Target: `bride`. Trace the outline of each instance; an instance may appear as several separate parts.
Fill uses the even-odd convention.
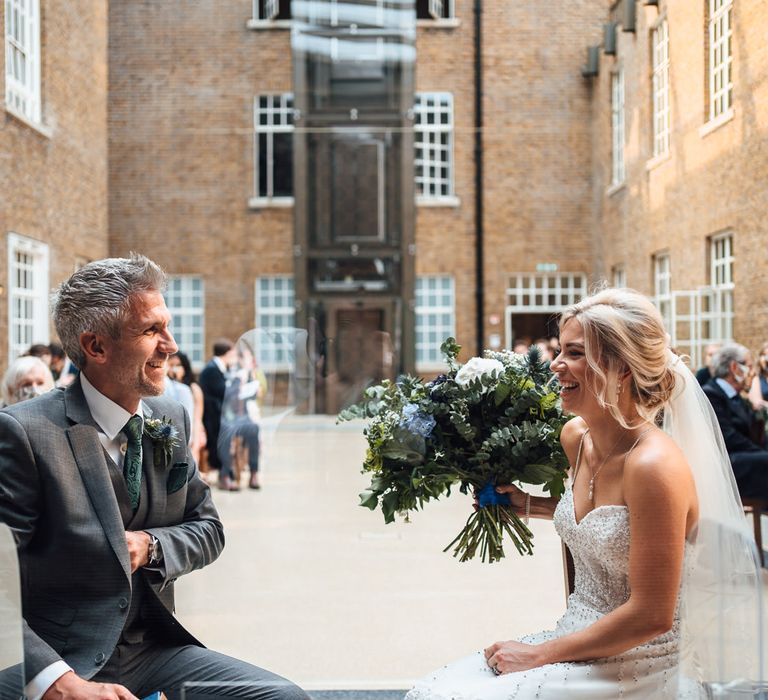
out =
[[[606,289],[570,307],[560,320],[561,351],[550,366],[560,382],[563,411],[576,416],[562,429],[561,442],[572,466],[570,484],[562,498],[533,497],[512,485],[496,489],[509,494],[515,512],[550,519],[575,558],[575,589],[555,629],[509,641],[495,642],[476,654],[439,669],[417,683],[405,700],[485,700],[579,698],[703,698],[716,691],[724,696],[752,686],[749,680],[764,679],[757,656],[764,623],[758,568],[720,432],[708,402],[688,368],[671,352],[659,313],[647,298],[633,291]],[[664,430],[657,427],[663,410]]]

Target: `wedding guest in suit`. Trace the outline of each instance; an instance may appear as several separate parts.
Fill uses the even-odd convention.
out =
[[[227,386],[227,373],[236,356],[234,345],[229,339],[222,338],[215,341],[213,345],[213,356],[201,372],[199,382],[204,398],[203,422],[207,436],[208,461],[211,468],[219,470],[219,489],[233,491],[239,490],[239,485],[234,482],[229,460],[222,461],[223,450],[230,450],[229,442],[220,439],[222,413],[222,409]]]
[[[202,482],[187,448],[188,418],[178,404],[162,397],[168,357],[178,350],[168,327],[170,316],[161,294],[166,278],[158,266],[141,255],[123,259],[106,259],[84,265],[59,287],[54,297],[53,320],[65,350],[82,372],[70,386],[0,411],[0,522],[7,523],[16,538],[22,586],[26,696],[31,700],[134,700],[160,690],[171,700],[180,700],[184,682],[207,682],[207,689],[186,694],[187,700],[235,697],[265,700],[308,700],[295,685],[267,671],[203,647],[174,617],[174,583],[179,577],[215,561],[224,545],[223,529],[206,484]]]
[[[54,388],[54,381],[48,366],[39,358],[35,356],[22,356],[13,361],[5,373],[2,380],[2,396],[4,405],[8,406],[43,394]]]
[[[740,493],[742,497],[768,497],[768,452],[754,439],[760,432],[750,405],[740,394],[752,384],[753,362],[751,352],[742,345],[733,343],[722,346],[715,354],[712,361],[714,376],[702,387],[711,403],[719,423]]]
[[[700,385],[703,386],[713,377],[713,368],[712,363],[714,355],[721,348],[720,344],[715,343],[709,344],[705,347],[705,365],[696,371],[695,376]]]

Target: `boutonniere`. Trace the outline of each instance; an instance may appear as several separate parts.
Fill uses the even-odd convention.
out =
[[[163,416],[162,419],[152,418],[145,419],[144,424],[144,434],[153,442],[154,448],[154,464],[156,468],[165,468],[171,461],[174,448],[180,444],[178,430],[173,423],[171,419]]]

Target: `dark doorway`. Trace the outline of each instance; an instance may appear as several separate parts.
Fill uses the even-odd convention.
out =
[[[512,335],[510,347],[513,347],[515,343],[524,340],[527,342],[534,342],[540,338],[547,338],[559,336],[558,325],[559,314],[541,313],[518,313],[512,315],[511,321]]]
[[[326,411],[332,413],[359,401],[365,388],[386,378],[393,378],[394,368],[391,335],[385,331],[387,324],[386,314],[382,308],[340,308],[333,313],[330,341],[332,363],[325,383]]]

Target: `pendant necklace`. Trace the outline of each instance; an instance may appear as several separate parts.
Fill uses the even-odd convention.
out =
[[[605,458],[601,462],[597,469],[593,471],[590,467],[591,475],[588,488],[588,499],[594,504],[594,483],[596,478],[609,459],[611,457],[626,433],[622,433]],[[640,434],[627,452],[628,455],[639,442],[645,434],[651,430],[652,426],[640,433]]]

